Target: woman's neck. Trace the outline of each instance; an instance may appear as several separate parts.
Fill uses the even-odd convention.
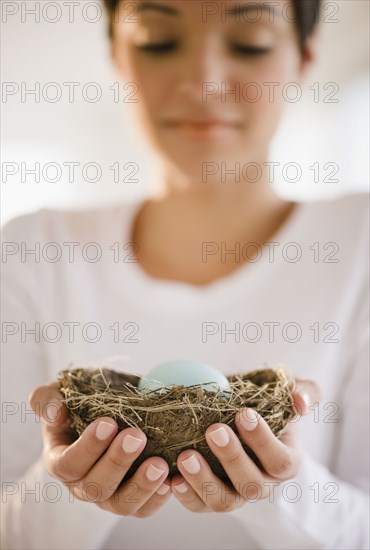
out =
[[[269,185],[241,184],[236,183],[234,189],[181,188],[171,189],[145,202],[137,215],[132,228],[132,237],[138,246],[137,259],[144,270],[154,277],[184,281],[197,285],[205,285],[237,269],[244,260],[233,254],[222,255],[222,250],[235,250],[247,243],[257,243],[261,248],[286,220],[294,209],[295,203],[285,201],[277,196]]]

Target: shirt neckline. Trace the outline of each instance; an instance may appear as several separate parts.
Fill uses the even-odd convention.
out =
[[[263,278],[272,277],[272,273],[276,268],[276,262],[269,262],[269,254],[265,252],[257,262],[247,262],[231,273],[221,277],[205,285],[199,286],[183,281],[165,279],[154,277],[145,271],[137,261],[125,264],[124,281],[120,280],[126,289],[128,299],[135,302],[136,306],[146,310],[160,311],[165,306],[167,311],[171,310],[177,313],[196,310],[201,311],[206,305],[208,310],[216,310],[228,303],[240,298],[241,294],[254,289],[263,283]],[[142,206],[146,202],[147,197],[125,202],[125,209],[124,213],[119,208],[118,233],[125,243],[132,242],[131,238],[134,221]],[[286,220],[279,227],[267,242],[281,242],[287,236],[292,234],[303,218],[308,203],[296,202],[295,207]]]

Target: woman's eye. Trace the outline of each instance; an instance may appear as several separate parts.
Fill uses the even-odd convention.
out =
[[[244,55],[248,55],[252,56],[263,55],[268,53],[272,51],[271,48],[267,48],[251,46],[238,44],[233,44],[232,48],[235,52],[240,53]]]
[[[168,53],[175,50],[178,44],[174,41],[169,41],[169,42],[146,44],[136,47],[140,50],[156,54],[163,54]],[[254,56],[266,54],[272,50],[270,48],[266,48],[251,46],[237,44],[233,44],[232,47],[235,52],[245,55]]]
[[[158,53],[158,54],[170,52],[172,50],[176,47],[176,42],[172,41],[172,42],[159,43],[155,44],[146,44],[142,46],[138,46],[138,49],[154,53]]]

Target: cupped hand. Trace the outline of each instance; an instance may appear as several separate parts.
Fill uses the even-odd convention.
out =
[[[255,501],[269,497],[276,486],[283,481],[293,478],[298,474],[301,461],[301,455],[298,445],[297,431],[298,427],[296,419],[309,412],[310,407],[321,400],[320,387],[313,381],[309,380],[295,379],[295,388],[292,394],[296,416],[288,424],[279,438],[274,435],[265,420],[251,408],[240,409],[236,415],[235,422],[240,438],[257,456],[263,469],[259,468],[244,450],[240,441],[233,430],[227,424],[217,423],[209,427],[204,435],[211,450],[221,463],[231,482],[231,485],[225,483],[213,473],[208,463],[199,452],[191,449],[185,450],[178,456],[177,465],[180,474],[173,477],[171,481],[171,488],[176,498],[188,509],[193,512],[229,512],[241,507],[248,501]]]
[[[133,463],[142,452],[146,444],[146,436],[141,430],[131,427],[118,432],[118,424],[110,417],[102,417],[89,424],[80,437],[70,427],[68,410],[65,404],[60,402],[63,396],[59,389],[58,383],[54,382],[36,388],[29,396],[29,402],[34,412],[44,420],[42,427],[43,441],[43,457],[47,470],[51,476],[61,481],[75,498],[94,503],[101,508],[119,515],[143,518],[153,515],[171,496],[170,484],[167,478],[169,470],[167,462],[160,457],[151,457],[143,462],[132,477],[125,482],[121,483]]]

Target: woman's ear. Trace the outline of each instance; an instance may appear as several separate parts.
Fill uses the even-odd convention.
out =
[[[122,59],[118,59],[116,47],[113,36],[111,39],[110,50],[110,56],[114,71],[119,79],[124,79],[124,68],[122,65]]]
[[[301,81],[305,80],[307,74],[316,61],[317,57],[318,50],[321,39],[321,34],[319,30],[315,29],[307,38],[303,53],[302,54],[302,58],[300,67]]]
[[[112,64],[116,67],[117,65],[116,49],[115,47],[114,38],[112,37],[110,37],[110,56]]]

